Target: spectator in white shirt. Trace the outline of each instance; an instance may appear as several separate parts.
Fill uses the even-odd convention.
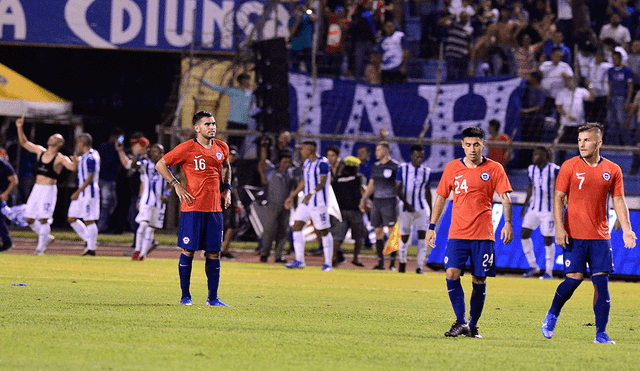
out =
[[[610,23],[603,26],[600,32],[599,39],[602,41],[607,38],[612,38],[618,45],[625,46],[631,41],[630,33],[627,27],[621,25],[621,18],[619,14],[615,13],[610,16]]]

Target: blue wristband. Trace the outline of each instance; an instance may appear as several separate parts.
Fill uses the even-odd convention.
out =
[[[168,198],[171,194],[171,192],[170,191],[166,191],[165,194]]]
[[[432,223],[430,223],[429,226],[429,228],[427,229],[431,230],[435,230],[436,226],[436,224]]]
[[[231,184],[226,184],[225,187],[226,185],[226,189],[231,190],[232,190]]]

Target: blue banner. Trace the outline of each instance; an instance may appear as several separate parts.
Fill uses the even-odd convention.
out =
[[[511,133],[519,128],[519,99],[522,81],[518,78],[471,79],[456,83],[430,84],[411,83],[394,85],[373,86],[350,81],[326,78],[319,78],[315,81],[309,76],[301,74],[290,74],[291,129],[296,130],[303,124],[302,133],[364,135],[378,135],[380,129],[386,129],[390,137],[417,137],[422,130],[431,109],[433,113],[428,123],[429,127],[426,138],[458,138],[465,127],[473,125],[482,127],[487,132],[488,122],[493,119],[500,121],[504,132]],[[448,162],[463,155],[462,148],[448,145],[435,145],[426,147],[425,162],[434,172],[441,172]],[[323,141],[321,145],[323,152],[327,145],[339,145],[343,156],[355,154],[360,143]],[[409,145],[391,145],[391,157],[401,161],[409,161]]]
[[[514,240],[506,246],[501,240],[496,239],[495,248],[495,260],[497,268],[522,269],[528,269],[529,265],[523,252],[520,236],[522,228],[521,205],[513,205],[513,224]],[[622,236],[622,231],[617,232],[613,231],[611,237],[614,267],[614,274],[640,276],[640,248],[628,249],[624,248],[624,242]],[[438,230],[436,240],[436,246],[432,251],[427,262],[443,264],[448,236],[449,227],[451,219],[452,203],[449,202],[442,217]],[[537,262],[540,267],[545,268],[545,256],[544,239],[537,228],[531,235]],[[495,236],[500,236],[500,232],[505,223],[502,217],[502,204],[493,204],[493,211]],[[556,245],[556,255],[554,270],[563,271],[564,267],[562,255],[564,250]],[[640,211],[631,210],[630,219],[633,230],[637,232],[640,226]],[[610,230],[616,221],[616,213],[610,209],[609,214],[609,222]]]
[[[287,24],[289,17],[288,7],[281,4],[267,9],[268,0],[49,0],[45,1],[27,0],[1,0],[0,5],[0,43],[72,46],[112,49],[185,50],[208,51],[233,51],[251,35],[253,40],[288,36]],[[265,11],[267,20],[260,29],[254,29],[261,16]]]

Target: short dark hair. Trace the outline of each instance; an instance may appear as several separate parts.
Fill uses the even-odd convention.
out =
[[[622,58],[622,54],[618,51],[613,51],[612,53],[612,57],[615,56]]]
[[[205,117],[213,117],[212,113],[205,111],[198,111],[193,117],[192,121],[192,125],[194,125],[195,126],[200,120],[201,119]]]
[[[88,133],[81,133],[75,138],[78,140],[79,140],[85,145],[89,147],[91,147],[93,143],[93,141],[92,136]]]
[[[411,144],[410,151],[411,153],[415,151],[423,152],[424,151],[424,147],[421,145],[417,144],[413,144],[412,146]]]
[[[564,55],[564,51],[560,46],[556,46],[552,48],[551,53],[553,53],[557,51],[559,51],[563,52]]]
[[[315,151],[317,148],[317,143],[315,141],[311,140],[307,140],[302,142],[302,145],[307,145],[311,146]]]
[[[325,153],[329,151],[331,151],[335,153],[339,156],[341,152],[339,148],[340,147],[338,147],[334,145],[331,145],[326,148]]]
[[[489,121],[489,126],[494,128],[499,131],[501,126],[501,125],[500,121],[496,119],[493,119]]]
[[[285,149],[278,152],[278,162],[280,162],[283,158],[287,158],[292,159],[293,157],[291,152],[289,149]]]
[[[604,126],[599,123],[595,122],[591,122],[581,126],[578,129],[578,133],[586,132],[591,131],[599,131],[598,135],[599,134],[602,139],[604,132]]]
[[[533,71],[530,75],[530,78],[534,80],[539,83],[540,81],[541,83],[542,77],[543,77],[541,72],[539,70],[535,70],[537,71]]]
[[[462,131],[462,138],[463,140],[468,137],[476,137],[482,139],[484,139],[484,132],[480,127],[474,126],[469,126]]]
[[[390,151],[390,146],[389,142],[385,141],[381,141],[376,144],[384,147],[388,150]]]
[[[538,146],[534,149],[540,151],[544,153],[547,159],[549,159],[551,158],[551,154],[549,148],[548,148],[544,146]]]
[[[364,148],[370,155],[371,153],[372,152],[370,147],[366,145],[362,145],[358,147],[358,151],[360,148]]]

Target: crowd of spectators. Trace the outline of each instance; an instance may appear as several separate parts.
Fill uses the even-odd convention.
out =
[[[523,123],[521,141],[540,141],[541,127],[552,122],[559,129],[556,140],[562,142],[572,134],[571,127],[587,120],[599,121],[606,127],[605,144],[636,145],[636,134],[629,135],[626,131],[634,128],[638,109],[633,103],[634,94],[640,87],[640,1],[624,0],[598,0],[579,3],[568,0],[409,0],[321,0],[316,7],[303,0],[294,7],[290,21],[291,69],[310,72],[313,33],[319,29],[316,62],[319,73],[376,84],[407,82],[407,77],[420,78],[424,76],[410,74],[409,62],[413,58],[419,63],[429,59],[444,59],[445,80],[451,81],[472,77],[511,75],[522,77],[526,84],[522,110]],[[569,104],[572,112],[561,113],[563,102],[556,99],[562,90],[583,92],[567,85],[566,78],[572,78],[576,88],[585,88],[588,92],[574,108],[573,99]],[[636,174],[639,161],[635,160],[632,171]],[[616,55],[620,55],[620,63],[616,65]]]

